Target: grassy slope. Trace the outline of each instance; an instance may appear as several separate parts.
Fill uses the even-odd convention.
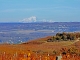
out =
[[[61,41],[61,42],[46,42],[47,39],[51,37],[42,38],[34,40],[28,42],[30,42],[22,43],[23,44],[9,45],[9,44],[2,44],[0,45],[0,50],[1,52],[4,52],[4,51],[8,53],[12,53],[12,54],[16,52],[19,52],[20,54],[22,52],[24,53],[24,52],[27,52],[27,50],[31,50],[31,51],[47,51],[47,52],[52,52],[53,50],[56,50],[59,51],[62,47],[66,47],[69,48],[71,47],[74,46],[78,48],[80,46],[80,41]],[[23,52],[23,51],[25,51]]]

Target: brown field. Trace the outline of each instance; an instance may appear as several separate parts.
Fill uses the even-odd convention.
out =
[[[29,41],[29,42],[18,44],[1,44],[0,47],[0,51],[7,51],[8,52],[9,51],[10,53],[10,50],[13,51],[26,50],[38,51],[36,50],[48,51],[59,50],[63,47],[68,47],[69,48],[73,46],[75,47],[79,47],[80,49],[79,44],[80,46],[80,41],[68,41],[54,42],[48,42],[44,41],[48,38],[41,38],[41,39]]]
[[[61,51],[61,48],[65,48],[68,49],[72,47],[73,47],[77,48],[79,53],[80,53],[80,41],[74,40],[76,41],[67,41],[53,42],[47,42],[46,40],[51,37],[44,37],[46,38],[42,38],[34,40],[29,41],[25,43],[17,44],[1,44],[0,47],[0,58],[4,58],[3,57],[3,55],[7,55],[4,57],[9,56],[6,58],[2,60],[7,60],[8,59],[9,60],[13,59],[14,60],[20,60],[20,59],[15,58],[17,59],[15,59],[11,58],[15,55],[13,54],[17,54],[19,58],[24,58],[22,57],[25,55],[29,55],[28,54],[28,53],[32,54],[30,57],[34,56],[33,57],[35,58],[31,60],[36,60],[36,57],[35,57],[38,52],[38,57],[42,56],[43,60],[48,60],[48,55],[46,54],[50,54],[49,58],[52,57],[53,59],[51,60],[55,60],[55,56],[59,55],[61,53],[60,49]],[[63,60],[68,60],[68,58],[64,57],[67,55],[64,55],[63,58]],[[56,51],[58,53],[55,55],[53,55],[53,51]],[[74,59],[78,60],[80,56],[76,56],[76,58]],[[30,59],[25,58],[27,59],[24,59],[24,60],[29,60]],[[70,55],[71,57],[74,55]],[[37,59],[39,60],[39,58]],[[28,56],[27,57],[29,58]],[[1,60],[3,59],[0,59]],[[23,59],[22,59],[21,60],[22,60],[23,60]]]

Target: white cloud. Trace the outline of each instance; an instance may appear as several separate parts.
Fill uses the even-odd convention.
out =
[[[25,18],[19,21],[20,22],[26,23],[37,22],[55,22],[52,20],[42,19],[38,19],[38,21],[36,16],[32,16],[28,18]]]
[[[19,22],[29,23],[32,22],[36,22],[36,17],[34,16],[32,16],[28,18],[25,18]]]

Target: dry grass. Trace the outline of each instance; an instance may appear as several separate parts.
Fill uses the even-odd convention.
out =
[[[46,42],[47,39],[51,37],[45,37],[47,38],[43,38],[35,40],[30,41],[26,43],[18,44],[11,45],[9,44],[1,44],[0,47],[0,51],[3,52],[4,52],[4,51],[8,53],[12,53],[12,54],[16,52],[21,53],[19,52],[25,51],[23,52],[27,52],[27,50],[36,51],[51,52],[55,50],[58,51],[62,48],[64,47],[69,48],[73,46],[75,46],[75,42],[76,44],[79,48],[80,42],[79,40],[79,42],[73,41],[68,41],[54,42]]]

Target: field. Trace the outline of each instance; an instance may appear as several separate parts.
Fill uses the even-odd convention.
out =
[[[8,60],[6,59],[10,60],[13,59],[14,60],[14,55],[16,60],[21,60],[19,59],[24,58],[26,60],[30,60],[27,58],[35,58],[31,60],[41,59],[40,58],[41,55],[42,57],[42,59],[44,60],[48,59],[43,57],[47,57],[51,58],[52,56],[52,60],[54,59],[55,60],[56,56],[60,55],[60,53],[61,55],[63,51],[62,48],[66,49],[64,50],[67,51],[67,50],[68,49],[73,48],[73,47],[77,49],[78,49],[77,53],[80,53],[80,46],[79,48],[80,44],[80,41],[79,40],[71,41],[67,41],[53,42],[47,42],[46,40],[51,37],[44,37],[46,38],[42,38],[34,40],[29,41],[24,43],[18,44],[8,44],[4,43],[6,44],[1,44],[0,47],[0,56],[1,58],[6,57],[6,58],[2,60]],[[80,57],[79,54],[73,53],[72,54],[68,53],[71,57],[76,54],[76,57]],[[63,57],[63,59],[65,55],[63,54],[64,55]],[[66,56],[67,54],[67,53],[66,51]],[[31,57],[28,56],[29,54],[30,56]],[[37,53],[37,58],[36,56]]]

